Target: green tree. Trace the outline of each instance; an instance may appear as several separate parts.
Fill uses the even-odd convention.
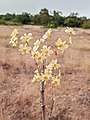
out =
[[[17,15],[16,18],[16,22],[18,22],[22,24],[30,24],[31,20],[31,15],[25,12],[24,11],[21,15]]]
[[[78,13],[69,13],[71,14],[67,17],[66,17],[64,22],[65,26],[74,27],[80,27],[82,23],[82,22],[81,18],[78,17]]]
[[[83,28],[86,29],[90,29],[90,19],[89,19],[85,21],[84,21],[82,25]]]
[[[40,21],[41,25],[47,26],[50,21],[49,15],[49,11],[45,8],[43,9],[41,9],[40,13],[39,11]]]

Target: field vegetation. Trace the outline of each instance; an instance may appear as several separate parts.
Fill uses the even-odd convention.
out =
[[[20,30],[19,31],[20,35],[22,35],[26,33],[32,32],[35,39],[36,40],[42,36],[46,30],[48,29],[41,26],[22,25],[24,26],[5,26],[1,25],[0,28],[0,120],[41,120],[40,96],[39,89],[39,84],[37,83],[32,83],[32,77],[35,67],[33,59],[31,59],[30,55],[26,54],[27,55],[22,55],[18,50],[13,47],[9,45],[10,37],[11,32],[12,32],[15,27]],[[48,113],[50,110],[51,105],[52,101],[52,96],[54,99],[54,103],[53,116],[52,120],[88,120],[90,119],[89,112],[90,98],[89,100],[90,92],[89,86],[90,84],[90,29],[74,28],[76,35],[72,37],[73,41],[73,46],[66,51],[63,55],[58,50],[57,52],[58,58],[61,65],[61,72],[62,74],[61,85],[57,87],[52,88],[51,84],[47,86],[45,93],[47,99],[46,100],[46,109],[47,119],[45,120],[48,120]],[[53,30],[52,38],[60,37],[67,40],[67,34],[64,32],[66,28],[62,27],[58,27],[57,29],[53,29]],[[49,59],[53,59],[53,56],[50,58]],[[48,42],[50,42],[49,39]]]

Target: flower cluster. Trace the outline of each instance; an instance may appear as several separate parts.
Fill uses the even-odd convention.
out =
[[[33,80],[33,82],[37,81],[42,82],[44,81],[45,83],[49,81],[51,81],[55,86],[60,84],[61,74],[59,70],[59,74],[57,76],[53,75],[53,70],[58,69],[59,69],[60,65],[60,63],[59,65],[56,58],[56,60],[52,60],[47,66],[46,64],[46,67],[44,71],[41,71],[37,70],[39,69],[35,70]]]
[[[70,28],[66,27],[68,28],[64,31],[69,34],[69,39],[68,41],[64,41],[60,38],[59,38],[53,42],[52,42],[47,45],[45,41],[49,38],[51,38],[52,29],[50,29],[39,39],[38,39],[33,43],[30,41],[33,40],[33,36],[32,33],[25,34],[19,38],[18,35],[18,30],[16,29],[15,28],[11,35],[11,39],[9,43],[13,45],[13,46],[17,46],[18,47],[20,52],[23,54],[27,53],[31,54],[31,56],[34,60],[37,66],[36,65],[36,70],[34,72],[33,81],[31,82],[37,82],[35,81],[42,82],[46,83],[50,81],[51,83],[55,85],[55,86],[60,85],[61,75],[60,69],[58,68],[60,68],[60,64],[59,64],[57,59],[53,60],[52,59],[50,63],[47,62],[47,58],[51,56],[54,52],[54,49],[53,51],[52,46],[54,46],[54,42],[56,47],[56,48],[60,50],[62,52],[64,52],[72,43],[71,35],[74,35],[75,33],[72,28]],[[54,71],[56,71],[57,75],[54,74]],[[40,67],[40,66],[42,63],[43,67]]]
[[[11,35],[11,39],[9,43],[13,45],[11,46],[17,46],[18,44],[18,40],[17,42],[18,38],[17,37],[18,33],[17,29],[14,29],[14,30]]]

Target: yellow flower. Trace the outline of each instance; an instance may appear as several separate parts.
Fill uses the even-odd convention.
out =
[[[61,50],[63,52],[65,52],[63,51],[69,47],[68,43],[67,45],[65,40],[64,42],[59,38],[56,43],[57,48]]]
[[[42,81],[45,81],[46,82],[52,78],[52,71],[51,71],[47,69],[45,69],[44,74],[42,72],[41,77],[42,75]]]
[[[44,55],[46,55],[51,56],[49,55],[53,53],[53,49],[52,51],[50,46],[48,47],[45,45],[44,45],[42,50],[41,50]]]
[[[42,74],[42,81],[48,81],[48,75]]]
[[[61,72],[59,70],[59,74],[55,77],[52,77],[52,82],[55,86],[60,85],[61,76]]]
[[[60,79],[56,77],[57,78],[53,77],[52,83],[56,86],[60,85]]]
[[[37,51],[40,46],[41,41],[38,39],[34,44],[33,51]]]
[[[9,43],[10,44],[12,44],[12,46],[17,46],[18,44],[18,40],[17,42],[18,38],[14,36],[13,35]]]
[[[75,35],[75,31],[70,27],[66,27],[68,28],[64,31],[70,35]]]
[[[30,53],[31,47],[26,44],[25,45],[21,44],[19,47],[19,51],[23,54],[26,53]]]
[[[12,46],[17,46],[18,45],[18,41],[12,41]]]
[[[31,40],[33,37],[32,38],[32,33],[28,33],[28,34],[25,33],[23,37],[22,35],[20,39],[23,43],[24,42]]]
[[[12,33],[11,36],[16,36],[18,34],[18,30],[15,28]]]
[[[61,65],[57,63],[57,58],[56,60],[52,60],[50,64],[52,65],[54,69],[58,69],[60,66]]]
[[[46,58],[44,57],[46,56],[42,55],[43,54],[37,51],[31,51],[32,58],[37,60],[37,62],[41,61],[41,62]]]
[[[41,54],[39,53],[36,58],[38,62],[41,61],[42,62],[43,61],[45,57]]]
[[[49,70],[52,70],[53,69],[53,65],[51,64],[47,65],[46,64],[46,68]]]
[[[31,51],[31,54],[33,58],[37,58],[37,57],[39,53],[38,51]]]
[[[44,73],[48,75],[52,75],[52,71],[49,69],[45,69]]]
[[[34,75],[32,82],[34,82],[39,81],[39,83],[42,79],[41,75],[40,75],[38,70],[39,69],[35,70]]]
[[[52,29],[49,29],[43,36],[41,40],[43,42],[46,40],[44,39],[51,38],[51,35]]]
[[[49,65],[46,65],[46,67],[47,69],[52,71],[52,69],[58,69],[60,66],[60,64],[58,64],[57,59],[56,60],[52,60]]]

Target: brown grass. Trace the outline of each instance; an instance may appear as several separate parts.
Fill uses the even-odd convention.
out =
[[[0,116],[0,120],[41,120],[40,96],[39,89],[39,85],[40,84],[36,83],[35,84],[31,82],[34,69],[35,69],[34,61],[31,59],[29,55],[25,55],[23,56],[19,53],[17,49],[12,48],[8,43],[9,43],[9,37],[12,31],[15,27],[16,26],[0,26],[0,111],[1,109]],[[90,96],[89,86],[90,82],[90,30],[86,30],[80,29],[75,28],[76,34],[76,36],[73,36],[73,46],[66,51],[64,55],[61,56],[61,53],[58,52],[58,57],[59,61],[61,64],[61,69],[62,75],[61,86],[52,89],[52,87],[49,83],[46,88],[46,108],[47,116],[50,109],[52,93],[53,90],[54,103],[53,116],[53,120],[88,120],[90,119],[89,114],[89,110],[88,106],[90,105],[89,95]],[[26,32],[26,33],[31,32],[33,33],[35,40],[39,38],[43,35],[44,31],[46,31],[46,28],[43,28],[39,26],[18,26],[19,31],[21,35]],[[67,40],[67,36],[65,32],[65,28],[59,28],[57,29],[53,29],[52,39],[53,37],[53,39],[60,36],[62,38]],[[48,116],[47,119],[48,120]]]

